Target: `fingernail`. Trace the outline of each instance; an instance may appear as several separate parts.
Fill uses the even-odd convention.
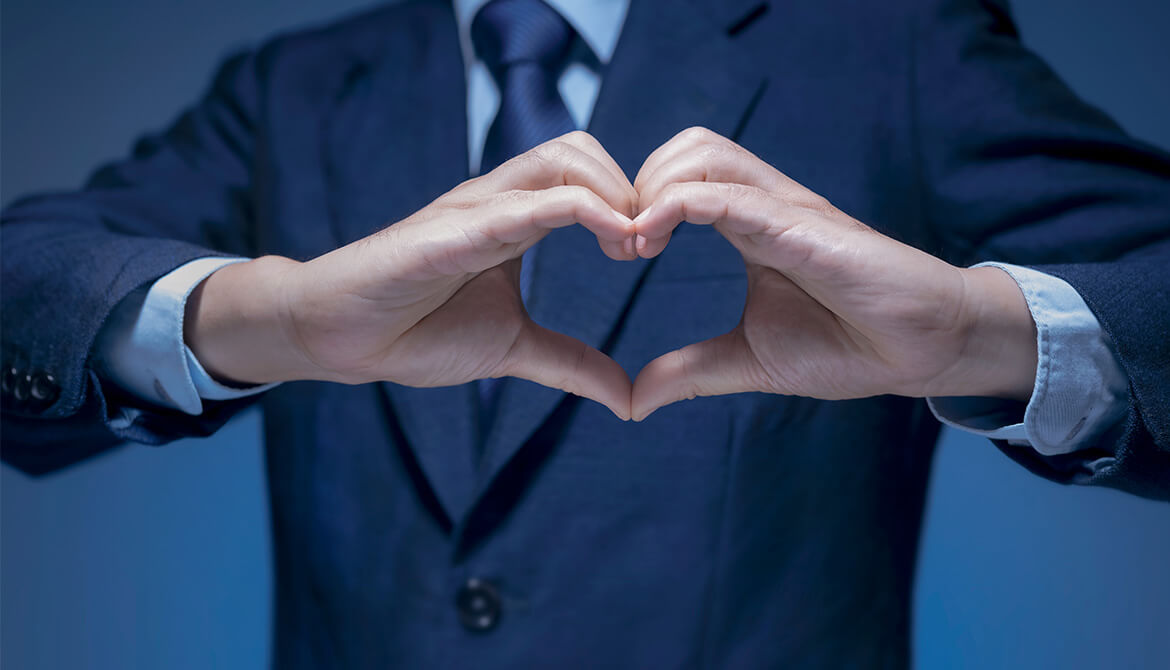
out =
[[[647,244],[646,238],[640,235],[636,235],[635,241],[635,245],[636,249],[639,254],[644,251]]]
[[[623,250],[628,257],[634,258],[637,254],[635,250],[635,242],[634,237],[627,237],[623,242]]]

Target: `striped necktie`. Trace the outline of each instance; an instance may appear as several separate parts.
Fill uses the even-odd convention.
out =
[[[500,93],[500,106],[486,137],[479,174],[485,174],[509,159],[551,139],[577,129],[557,88],[557,81],[569,54],[576,32],[559,13],[540,0],[491,0],[478,11],[471,25],[471,36],[477,55],[492,74]],[[484,379],[479,382],[481,444],[486,441],[497,412],[501,379]],[[522,298],[526,303],[531,287],[533,260],[539,244],[528,250],[522,260],[520,283]]]

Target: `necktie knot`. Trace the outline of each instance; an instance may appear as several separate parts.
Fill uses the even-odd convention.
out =
[[[494,75],[511,66],[521,63],[532,63],[551,69],[561,65],[567,55],[574,31],[559,13],[540,0],[491,0],[476,14],[471,27],[471,37],[478,56]]]

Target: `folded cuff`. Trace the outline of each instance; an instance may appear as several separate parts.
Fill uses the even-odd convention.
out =
[[[1099,437],[1122,418],[1128,406],[1128,382],[1110,340],[1075,288],[1061,279],[1029,268],[1001,263],[982,263],[974,267],[997,267],[1010,275],[1021,289],[1036,325],[1038,362],[1033,392],[1027,405],[1013,400],[968,397],[928,399],[928,405],[937,418],[945,424],[965,431],[1017,445],[1029,445],[1042,455],[1066,454],[1094,445]]]

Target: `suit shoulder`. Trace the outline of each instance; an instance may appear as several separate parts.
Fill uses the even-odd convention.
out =
[[[300,60],[343,55],[351,58],[366,59],[374,57],[388,41],[403,35],[419,35],[427,33],[421,28],[431,28],[442,23],[445,18],[453,21],[450,3],[439,0],[400,0],[333,19],[321,24],[298,28],[277,34],[264,42],[256,51],[260,60],[269,62],[289,58]]]

